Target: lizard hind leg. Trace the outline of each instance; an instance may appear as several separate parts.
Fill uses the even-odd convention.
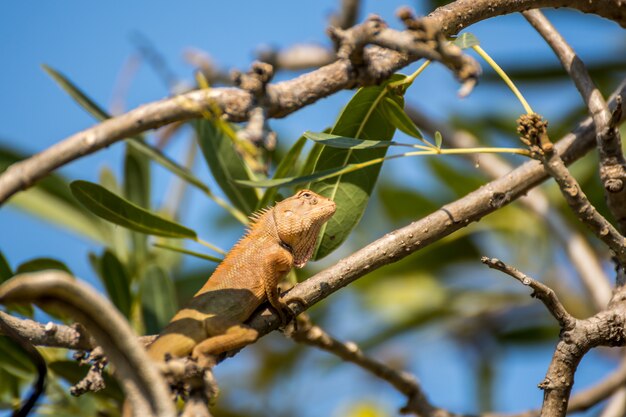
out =
[[[209,366],[214,365],[213,356],[222,353],[233,350],[240,349],[257,340],[259,336],[258,332],[250,327],[242,324],[238,324],[230,327],[222,334],[215,335],[197,344],[192,351],[192,357],[196,359],[201,366]]]

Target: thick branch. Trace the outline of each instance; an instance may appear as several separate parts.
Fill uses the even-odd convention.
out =
[[[103,122],[93,127],[73,135],[26,160],[12,165],[0,177],[0,205],[17,192],[26,189],[51,171],[78,158],[94,152],[124,138],[171,123],[199,117],[215,103],[231,121],[246,121],[254,102],[251,95],[239,89],[220,88],[207,91],[194,91],[175,97],[144,105],[123,115]],[[356,71],[349,61],[341,60],[291,80],[268,86],[268,117],[283,117],[301,108],[342,89],[351,88],[377,80],[383,80],[412,61],[408,57],[393,51],[376,48],[364,52],[367,66]],[[423,21],[441,29],[444,35],[451,35],[475,22],[499,15],[541,7],[572,7],[588,13],[593,13],[612,19],[626,28],[626,8],[622,7],[622,0],[601,0],[590,2],[583,0],[459,0],[434,11]]]
[[[595,14],[614,21],[626,29],[626,10],[623,0],[559,0],[555,1],[549,0],[458,0],[452,3],[440,7],[426,17],[438,24],[447,35],[455,34],[477,22],[493,17],[539,8],[550,8],[569,7],[587,13]]]

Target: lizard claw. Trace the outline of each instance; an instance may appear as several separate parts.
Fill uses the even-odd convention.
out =
[[[287,303],[282,300],[281,299],[280,308],[276,308],[277,313],[279,316],[281,323],[280,327],[284,327],[288,325],[291,321],[295,321],[296,316],[295,312],[291,309]]]

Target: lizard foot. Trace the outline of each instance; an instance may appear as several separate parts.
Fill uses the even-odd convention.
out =
[[[297,320],[295,320],[297,316],[296,312],[288,305],[292,302],[296,302],[305,303],[301,298],[296,298],[290,297],[287,301],[284,297],[280,299],[281,309],[276,309],[279,316],[281,320],[281,327],[285,327],[292,321],[295,327],[297,327]]]

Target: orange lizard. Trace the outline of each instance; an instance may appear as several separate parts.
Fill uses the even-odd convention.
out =
[[[280,316],[284,324],[288,317],[289,309],[280,299],[278,283],[293,267],[302,268],[312,256],[321,227],[334,214],[336,206],[333,201],[308,190],[301,190],[297,194],[251,216],[252,224],[247,233],[230,251],[205,284],[184,307],[176,314],[158,337],[148,348],[148,354],[154,361],[163,361],[167,353],[173,357],[183,357],[190,354],[204,364],[213,355],[244,347],[259,338],[257,331],[243,324],[264,301],[268,300]]]

